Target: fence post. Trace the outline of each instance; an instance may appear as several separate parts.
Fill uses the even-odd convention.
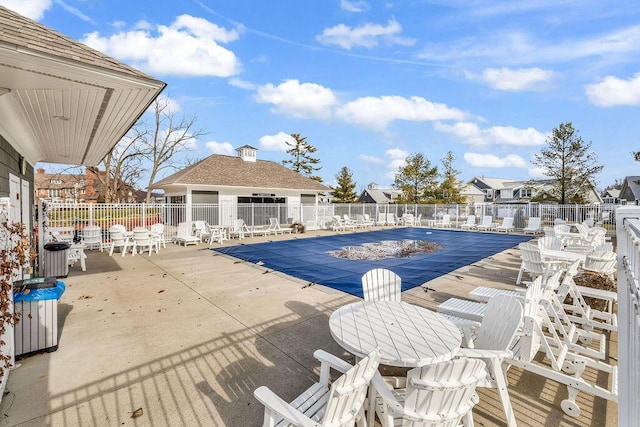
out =
[[[45,227],[49,224],[46,224],[45,217],[47,213],[42,200],[39,200],[38,203],[38,258],[38,276],[44,276],[44,267],[43,263],[44,257],[44,247]]]
[[[89,226],[93,226],[94,225],[93,220],[93,204],[89,204],[89,208],[88,213],[89,214],[88,223]]]

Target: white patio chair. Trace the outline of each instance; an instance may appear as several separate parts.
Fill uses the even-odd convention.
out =
[[[380,357],[378,348],[354,366],[322,350],[315,351],[313,356],[321,362],[319,381],[313,385],[290,403],[288,403],[274,393],[267,386],[262,386],[254,391],[254,395],[265,407],[263,426],[287,425],[304,426],[342,426],[365,425],[363,405],[367,394],[368,387],[373,377],[377,373]],[[343,373],[338,379],[332,382],[330,376],[330,368]]]
[[[488,231],[492,229],[493,229],[494,225],[493,224],[493,216],[489,215],[486,215],[482,217],[481,221],[477,226],[478,231]]]
[[[546,250],[563,250],[563,241],[557,237],[551,236],[542,236],[537,241],[537,246],[541,251]]]
[[[244,219],[235,219],[229,231],[229,238],[238,238],[239,240],[244,239],[246,235],[250,233],[250,231],[246,225]]]
[[[372,219],[371,218],[369,214],[364,214],[364,225],[367,227],[372,227],[375,225],[375,221]]]
[[[289,227],[282,228],[278,219],[279,218],[272,217],[274,218],[269,218],[269,226],[268,228],[269,232],[273,232],[276,236],[278,233],[283,234],[286,232],[290,234],[292,233],[293,229]]]
[[[349,215],[348,214],[344,214],[343,217],[344,228],[354,229],[358,227],[357,221],[355,219],[351,219]]]
[[[466,341],[465,347],[459,351],[456,357],[479,358],[485,361],[488,375],[478,383],[479,387],[496,388],[500,397],[508,426],[516,426],[516,421],[507,388],[506,367],[502,365],[506,358],[512,356],[511,347],[523,320],[523,307],[518,298],[500,294],[487,303],[485,314],[482,320],[480,327],[474,335],[465,332]]]
[[[528,220],[527,224],[523,229],[523,233],[526,234],[534,234],[534,235],[538,234],[542,232],[542,222],[540,217],[530,217]]]
[[[386,225],[386,214],[384,213],[378,212],[377,216],[376,225],[382,226]]]
[[[521,252],[521,264],[516,281],[516,284],[521,284],[523,273],[528,273],[533,281],[538,276],[542,276],[543,283],[545,283],[550,274],[554,271],[563,267],[564,262],[560,261],[546,260],[542,258],[540,250],[537,246],[527,242],[523,242],[518,245]]]
[[[120,248],[122,257],[126,254],[130,241],[129,237],[123,232],[122,232],[120,227],[113,226],[109,228],[110,245],[109,256],[112,256],[115,248]]]
[[[396,225],[397,223],[396,218],[394,213],[387,213],[386,218],[386,225]]]
[[[156,241],[152,237],[148,229],[141,228],[137,228],[133,230],[133,236],[132,238],[133,242],[132,253],[133,257],[139,250],[141,254],[147,250],[150,257],[152,252],[155,248],[156,253],[158,253],[158,247]]]
[[[211,246],[215,240],[217,242],[222,245],[224,241],[227,240],[226,228],[222,227],[215,227],[207,224],[207,228],[208,228],[207,232],[209,233],[208,245]]]
[[[333,231],[345,231],[346,229],[343,218],[342,218],[338,215],[334,215],[328,225]]]
[[[496,231],[501,232],[510,233],[508,232],[514,231],[514,218],[512,217],[504,217],[501,224],[497,225],[495,228]]]
[[[402,215],[401,220],[402,225],[407,226],[414,226],[414,223],[415,219],[414,215],[409,213],[406,213]]]
[[[475,392],[476,386],[486,375],[486,366],[482,360],[462,358],[412,369],[407,374],[405,387],[400,389],[390,389],[379,374],[375,375],[372,381],[377,396],[376,401],[376,412],[383,427],[404,426],[459,426],[462,422],[466,425],[473,425],[471,410],[479,400]]]
[[[206,221],[202,220],[196,220],[192,221],[193,230],[193,234],[197,237],[202,241],[203,241],[207,240],[202,236],[205,234],[206,225]]]
[[[177,233],[173,239],[174,243],[181,244],[185,246],[192,244],[199,245],[200,239],[193,234],[193,227],[191,222],[181,222],[178,224]]]
[[[450,215],[448,214],[444,214],[441,221],[435,223],[434,225],[435,227],[444,228],[451,228],[452,225],[450,219]]]
[[[150,226],[150,231],[158,250],[161,246],[166,249],[166,240],[164,230],[165,232],[165,227],[163,223],[155,223]]]
[[[82,231],[82,242],[87,249],[99,248],[101,252],[103,251],[102,232],[102,228],[98,226],[86,226]]]
[[[472,230],[473,229],[477,229],[476,219],[476,215],[469,215],[466,220],[466,222],[461,224],[460,227],[462,229]]]
[[[585,271],[605,275],[613,282],[617,266],[617,256],[615,252],[611,251],[609,252],[592,252],[591,254],[587,254],[582,270]]]
[[[370,270],[363,275],[361,279],[364,297],[365,300],[401,302],[401,278],[395,273],[387,269],[378,268]]]
[[[422,214],[419,214],[414,220],[414,226],[421,226],[422,224]]]

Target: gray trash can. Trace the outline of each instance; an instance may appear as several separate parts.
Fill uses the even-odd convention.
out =
[[[33,278],[14,282],[14,303],[15,311],[21,319],[14,325],[15,353],[16,357],[25,356],[42,351],[51,352],[56,350],[58,346],[58,328],[57,307],[58,301],[65,290],[65,284],[53,277]]]
[[[67,277],[69,269],[68,262],[68,255],[70,247],[70,244],[65,242],[52,242],[44,245],[44,275],[48,277]]]

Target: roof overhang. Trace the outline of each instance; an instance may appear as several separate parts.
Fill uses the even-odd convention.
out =
[[[128,74],[90,64],[80,62],[6,43],[0,41],[0,134],[33,165],[38,162],[47,162],[93,166],[98,164],[103,158],[134,124],[165,87],[165,83],[151,78]]]

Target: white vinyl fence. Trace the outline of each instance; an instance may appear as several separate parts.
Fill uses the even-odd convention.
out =
[[[619,389],[619,403],[618,426],[640,426],[640,281],[640,207],[632,206],[619,208],[616,213],[618,258],[618,367]]]

